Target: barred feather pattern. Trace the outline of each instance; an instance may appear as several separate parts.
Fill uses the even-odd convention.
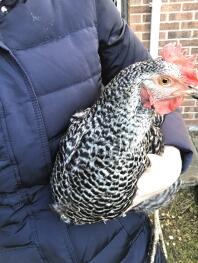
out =
[[[171,185],[170,187],[159,194],[154,196],[154,197],[148,199],[139,204],[135,207],[132,209],[135,211],[143,212],[149,213],[159,208],[159,207],[163,207],[167,205],[168,205],[180,188],[182,183],[181,179],[179,178],[176,182]]]
[[[160,60],[156,61],[151,60],[149,61],[136,63],[121,71],[104,89],[100,97],[97,101],[91,108],[76,114],[72,117],[70,125],[66,133],[61,140],[59,151],[56,158],[51,179],[51,184],[54,200],[53,208],[58,212],[63,220],[68,223],[80,224],[91,223],[102,221],[125,215],[125,211],[130,207],[137,188],[136,185],[139,178],[150,164],[147,154],[149,152],[160,154],[163,152],[163,140],[160,128],[163,118],[150,109],[143,108],[140,98],[140,85],[143,79],[157,72],[166,72],[170,69],[164,68],[163,64]],[[157,200],[151,200],[153,203],[157,204]],[[163,197],[160,197],[161,205]],[[143,204],[144,209],[147,204]]]

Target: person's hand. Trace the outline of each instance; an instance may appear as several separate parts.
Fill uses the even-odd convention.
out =
[[[133,200],[133,207],[145,200],[158,194],[168,188],[177,180],[180,175],[182,167],[182,162],[180,154],[180,151],[176,148],[172,146],[165,146],[164,152],[161,156],[153,154],[147,154],[151,162],[151,166],[147,169],[139,179],[137,183],[138,188],[135,196]],[[129,210],[132,208],[128,209]]]

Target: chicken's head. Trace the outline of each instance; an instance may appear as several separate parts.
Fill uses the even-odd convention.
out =
[[[162,58],[155,60],[156,70],[148,77],[142,81],[140,94],[142,103],[144,107],[148,108],[152,108],[158,113],[163,115],[168,113],[174,110],[182,104],[184,97],[190,95],[198,98],[198,75],[195,68],[195,56],[186,56],[182,49],[181,45],[169,44],[163,48],[161,54]]]

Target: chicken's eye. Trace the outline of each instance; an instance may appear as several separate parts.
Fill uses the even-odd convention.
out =
[[[169,86],[171,83],[171,79],[170,79],[166,77],[163,77],[159,79],[159,84],[163,86]]]

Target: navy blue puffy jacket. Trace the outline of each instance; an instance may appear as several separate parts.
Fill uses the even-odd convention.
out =
[[[121,19],[111,0],[29,0],[18,4],[5,15],[0,18],[0,186],[0,263],[86,263],[134,263],[147,262],[151,229],[147,216],[142,213],[129,213],[126,217],[113,220],[106,223],[99,223],[91,225],[77,226],[66,225],[50,209],[51,196],[49,186],[49,179],[59,140],[66,128],[71,116],[76,110],[83,109],[93,104],[99,94],[101,82],[106,84],[119,70],[136,61],[147,59],[148,53]],[[187,166],[191,157],[191,150],[183,123],[178,113],[172,113],[166,119],[163,129],[166,143],[180,148],[183,160],[183,169]],[[156,262],[165,262],[159,250]]]

